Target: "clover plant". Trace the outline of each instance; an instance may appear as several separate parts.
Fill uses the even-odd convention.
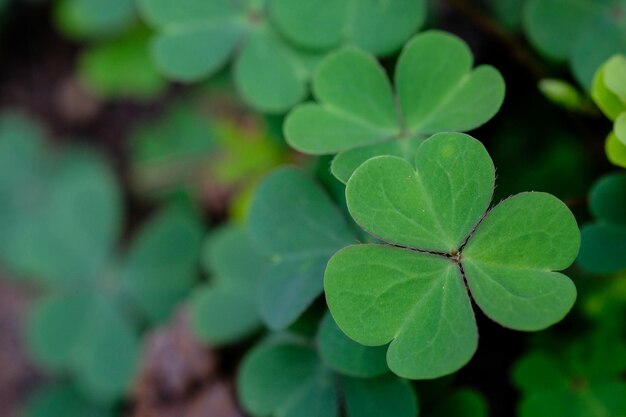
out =
[[[183,389],[185,401],[210,391],[215,377],[233,383],[244,412],[257,417],[480,417],[501,413],[499,403],[488,404],[476,387],[494,398],[502,391],[487,392],[473,377],[512,363],[512,380],[521,392],[519,417],[626,417],[626,343],[622,321],[626,296],[626,174],[607,173],[593,186],[588,199],[592,219],[580,228],[570,208],[583,218],[587,178],[607,168],[588,157],[601,148],[591,116],[598,114],[586,94],[613,123],[605,147],[610,162],[626,168],[626,0],[525,0],[447,1],[448,6],[477,25],[540,79],[541,97],[513,65],[499,62],[512,88],[505,115],[479,131],[503,107],[505,80],[496,68],[481,63],[501,53],[479,54],[479,66],[464,39],[436,29],[416,33],[426,22],[426,0],[136,0],[54,0],[53,9],[58,29],[76,44],[78,79],[96,96],[107,101],[101,117],[128,109],[152,117],[131,125],[118,176],[107,159],[91,148],[50,140],[37,124],[21,113],[0,112],[0,264],[2,271],[35,289],[24,332],[29,354],[53,381],[29,400],[23,417],[87,416],[106,417],[134,412],[129,392],[146,388],[135,380],[144,335],[182,306],[195,337],[218,362],[217,375],[206,373]],[[478,361],[452,377],[476,355],[480,324],[485,356],[503,346],[492,344],[504,329],[483,324],[483,315],[505,328],[527,332],[544,330],[566,318],[581,293],[576,313],[559,327],[534,336],[531,346]],[[78,126],[54,119],[55,131],[99,132],[100,122]],[[567,62],[580,88],[558,70],[552,63]],[[431,1],[431,27],[448,8]],[[547,62],[530,53],[517,31],[521,29]],[[548,114],[546,98],[570,111]],[[186,384],[185,370],[172,363],[173,374]],[[215,224],[206,234],[201,212]],[[495,160],[501,170],[497,197]],[[0,91],[13,91],[12,77]],[[213,76],[209,89],[198,84]],[[128,175],[127,190],[117,178]],[[1,103],[12,103],[12,92]]]
[[[345,189],[349,211],[358,224],[386,244],[352,245],[337,252],[329,262],[325,274],[326,301],[335,320],[346,334],[362,344],[376,346],[388,344],[387,359],[390,369],[403,377],[418,379],[435,378],[455,371],[469,361],[476,349],[478,336],[468,292],[487,316],[507,327],[529,331],[543,329],[561,320],[573,305],[577,294],[573,282],[557,271],[567,268],[577,256],[580,239],[576,220],[564,204],[549,194],[535,192],[518,194],[489,209],[495,182],[495,171],[490,157],[480,142],[461,133],[441,133],[427,139],[418,149],[413,164],[394,156],[382,156],[369,159],[354,172]]]
[[[606,152],[609,159],[613,164],[626,168],[626,55],[615,55],[600,67],[596,73],[594,80],[592,94],[593,99],[602,111],[614,124],[613,131],[608,135],[605,146]]]
[[[590,90],[595,71],[602,63],[616,53],[626,53],[626,0],[527,0],[524,11],[524,28],[530,40],[537,49],[551,59],[567,62],[579,83]]]
[[[203,340],[213,345],[219,345],[236,341],[262,328],[262,322],[257,308],[256,299],[260,277],[267,266],[267,260],[252,245],[243,227],[232,224],[212,233],[206,240],[203,253],[203,263],[205,270],[210,271],[212,276],[210,285],[197,288],[191,302],[191,321],[196,334]]]
[[[391,3],[375,1],[335,0],[316,1],[308,0],[293,2],[282,0],[260,0],[252,1],[216,0],[209,2],[198,0],[186,0],[180,4],[166,0],[140,0],[139,5],[145,19],[159,31],[153,42],[153,54],[158,67],[169,77],[183,81],[193,81],[207,77],[225,65],[231,56],[236,55],[233,69],[235,82],[243,99],[256,109],[265,112],[285,112],[307,95],[307,81],[319,60],[327,50],[345,44],[356,45],[377,54],[387,54],[394,51],[422,24],[424,12],[422,0],[398,0]],[[380,27],[385,28],[385,36],[380,36]]]
[[[339,409],[344,409],[347,417],[368,417],[381,416],[408,417],[417,415],[417,399],[413,389],[408,382],[389,374],[371,378],[360,378],[343,375],[337,375],[322,362],[314,346],[302,340],[283,337],[258,346],[248,353],[242,364],[238,380],[238,389],[241,401],[248,412],[254,416],[297,417],[328,417],[339,416]]]
[[[626,411],[626,384],[620,376],[626,369],[626,345],[620,335],[613,330],[607,330],[605,326],[601,326],[590,334],[568,343],[556,343],[550,348],[536,348],[525,354],[513,368],[512,378],[524,395],[519,406],[519,417],[571,417],[614,417],[623,416]]]
[[[578,262],[580,266],[591,272],[600,273],[608,273],[626,269],[626,174],[611,174],[600,179],[593,187],[590,194],[590,210],[595,218],[595,222],[583,226],[581,230],[582,243]]]
[[[122,225],[121,196],[115,178],[102,158],[86,150],[69,150],[53,155],[43,148],[43,139],[35,131],[24,129],[25,119],[4,115],[0,126],[0,153],[6,160],[1,188],[4,197],[0,217],[3,227],[3,260],[14,274],[35,280],[45,294],[33,307],[28,319],[27,336],[30,350],[37,362],[51,371],[72,374],[95,399],[117,398],[128,386],[134,371],[139,345],[139,330],[142,323],[153,323],[164,319],[175,305],[189,293],[196,277],[195,261],[202,232],[202,225],[190,208],[174,206],[164,208],[138,233],[124,253],[119,253],[116,244]]]
[[[345,49],[330,56],[321,63],[313,80],[313,92],[319,103],[306,103],[295,108],[289,115],[285,123],[285,134],[290,145],[303,152],[317,154],[330,154],[340,152],[333,162],[332,173],[344,183],[359,165],[370,157],[385,154],[411,159],[416,149],[427,135],[443,131],[464,131],[474,129],[489,120],[499,109],[504,97],[504,83],[498,71],[488,65],[472,69],[472,54],[464,42],[452,35],[436,31],[430,31],[415,36],[404,46],[395,69],[395,95],[383,69],[371,55],[356,49]]]

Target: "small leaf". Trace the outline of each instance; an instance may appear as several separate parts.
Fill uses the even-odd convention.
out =
[[[309,347],[286,343],[261,345],[249,353],[244,360],[239,372],[238,383],[239,396],[244,408],[254,416],[297,417],[332,417],[338,415],[337,396],[332,376],[320,363],[314,350]]]
[[[625,368],[626,349],[618,328],[614,327],[607,333],[605,328],[598,328],[578,340],[570,341],[563,345],[564,339],[560,338],[557,346],[545,351],[532,351],[522,358],[515,366],[513,376],[517,385],[524,392],[520,406],[520,415],[524,417],[538,416],[553,417],[582,417],[621,416],[626,408],[626,384],[620,380],[620,375]]]
[[[29,314],[27,326],[27,334],[28,346],[36,362],[49,369],[56,370],[62,369],[70,365],[72,349],[80,343],[80,331],[86,324],[87,318],[85,313],[93,302],[93,298],[82,295],[64,295],[46,298],[38,302]]]
[[[303,174],[293,168],[284,168],[271,173],[259,186],[252,202],[248,222],[248,227],[252,241],[256,248],[267,255],[273,263],[266,272],[259,291],[260,312],[263,319],[271,328],[278,329],[284,328],[295,321],[322,291],[324,269],[328,260],[338,250],[356,240],[340,213],[321,189]]]
[[[37,304],[29,319],[28,328],[28,341],[35,358],[43,365],[52,370],[69,370],[75,374],[82,385],[94,399],[108,401],[121,395],[129,385],[133,373],[138,352],[138,341],[135,333],[112,300],[99,295],[72,294],[55,296],[45,299]]]
[[[270,3],[270,14],[279,31],[292,42],[305,48],[323,49],[332,47],[342,43],[356,46],[375,55],[388,55],[400,47],[404,41],[422,25],[425,17],[425,2],[421,0],[397,0],[393,2],[383,2],[376,0],[327,0],[321,1],[301,0],[296,3],[283,0],[275,0]]]
[[[58,27],[67,35],[77,39],[88,38],[102,38],[117,35],[130,26],[134,20],[134,2],[131,0],[117,0],[113,3],[107,0],[63,0],[56,2],[56,7],[54,15]]]
[[[344,34],[344,27],[348,14],[348,0],[323,0],[319,1],[301,0],[297,2],[286,0],[274,0],[269,3],[271,17],[279,31],[292,41],[305,48],[326,49],[334,46],[340,42]]]
[[[236,341],[257,331],[262,325],[257,308],[255,295],[241,288],[203,287],[195,290],[190,302],[191,325],[194,332],[201,340],[214,346],[225,345]]]
[[[307,92],[306,79],[300,71],[300,64],[294,54],[273,34],[260,31],[252,32],[235,63],[234,73],[235,81],[240,94],[247,102],[260,111],[268,113],[280,113],[286,111],[304,98]]]
[[[615,165],[626,168],[626,146],[618,139],[616,135],[612,132],[607,137],[605,144],[605,150],[609,161]]]
[[[623,26],[619,17],[616,19],[622,12],[617,5],[617,12],[610,9],[605,9],[603,16],[588,27],[580,32],[572,57],[570,61],[570,66],[575,77],[586,89],[590,89],[593,81],[594,74],[601,65],[612,56],[617,53],[626,54],[626,30]]]
[[[594,273],[610,273],[626,268],[626,176],[621,174],[616,174],[603,177],[592,188],[590,196],[590,209],[596,220],[595,223],[584,225],[581,231],[582,239],[581,251],[578,258],[578,262],[582,268]]]
[[[224,65],[232,53],[236,45],[240,41],[242,34],[242,29],[229,22],[217,23],[202,26],[197,28],[192,27],[186,30],[182,28],[177,30],[177,26],[157,36],[153,42],[153,54],[157,67],[169,77],[176,80],[188,82],[196,81],[217,71]]]
[[[592,1],[582,0],[529,0],[526,5],[524,19],[525,29],[530,40],[536,48],[551,58],[565,60],[570,56],[581,30],[585,29],[589,23],[602,14],[601,8],[594,5]]]
[[[85,328],[80,329],[81,334],[79,342],[72,350],[72,366],[77,373],[82,386],[86,387],[95,399],[104,401],[117,398],[129,388],[134,374],[139,351],[139,341],[136,333],[118,306],[102,297],[96,297],[93,304],[85,314],[86,318]]]
[[[132,299],[147,317],[154,321],[162,321],[169,315],[174,306],[189,293],[197,277],[197,262],[202,235],[202,226],[193,213],[186,209],[172,206],[163,210],[158,216],[154,217],[134,239],[125,260],[122,273],[123,289]]]
[[[593,81],[591,95],[594,101],[602,111],[609,119],[614,120],[623,112],[626,111],[626,102],[621,100],[619,96],[606,85],[606,70],[608,62],[600,67],[596,72]]]
[[[573,306],[576,296],[576,289],[570,279],[564,275],[552,271],[565,269],[575,260],[580,244],[580,236],[574,216],[562,202],[549,194],[535,192],[519,194],[504,201],[491,210],[469,240],[463,252],[463,266],[469,286],[475,301],[488,316],[502,325],[519,330],[540,330],[561,320]]]
[[[361,145],[369,144],[392,138],[399,127],[393,99],[391,86],[382,68],[372,57],[356,49],[347,49],[330,56],[321,63],[313,80],[314,93],[323,106],[308,104],[298,107],[285,122],[285,134],[290,145],[299,150],[311,153],[331,153]]]
[[[608,89],[618,96],[623,103],[626,103],[626,55],[615,55],[606,62],[604,69],[604,81]]]
[[[386,360],[386,347],[371,347],[362,345],[348,338],[339,328],[330,314],[326,314],[321,323],[317,337],[320,355],[326,364],[337,372],[347,375],[358,377],[372,377],[384,374],[389,371]]]
[[[399,49],[406,40],[423,25],[426,18],[426,2],[422,0],[396,0],[392,2],[387,2],[376,0],[352,0],[350,5],[352,13],[352,20],[348,22],[347,32],[351,42],[358,47],[375,55],[388,55]]]
[[[417,36],[405,46],[399,58],[395,75],[396,88],[406,127],[409,131],[430,134],[442,131],[466,131],[476,128],[492,118],[501,106],[504,95],[504,82],[498,71],[489,66],[481,66],[471,71],[473,58],[469,49],[462,40],[444,32],[430,31]]]
[[[266,259],[252,246],[246,232],[238,226],[229,225],[211,235],[207,241],[204,258],[205,268],[213,273],[212,284],[196,290],[191,301],[191,324],[194,331],[202,340],[214,345],[230,343],[248,335],[260,328],[262,323],[258,311],[256,299],[259,284],[267,265]]]
[[[517,362],[513,370],[512,377],[514,382],[519,388],[526,391],[539,390],[547,390],[566,389],[568,384],[567,375],[551,357],[543,352],[530,352]]]
[[[244,34],[244,28],[238,21],[238,11],[230,0],[216,0],[208,3],[200,0],[188,0],[182,5],[173,6],[171,2],[160,0],[139,0],[140,10],[147,21],[160,30],[153,41],[153,55],[158,68],[171,78],[182,81],[194,81],[213,73],[223,66]]]

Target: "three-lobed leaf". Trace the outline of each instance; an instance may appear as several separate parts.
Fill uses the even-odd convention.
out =
[[[234,78],[240,94],[248,104],[263,112],[282,113],[306,97],[308,80],[321,57],[331,49],[347,44],[357,46],[376,54],[388,54],[394,51],[421,25],[425,13],[423,1],[405,0],[391,2],[342,0],[326,0],[322,3],[306,0],[295,2],[273,0],[266,2],[238,2],[231,0],[214,1],[209,5],[200,0],[185,0],[178,9],[161,0],[141,0],[140,8],[145,19],[159,31],[153,41],[153,54],[158,67],[169,77],[183,81],[195,81],[214,73],[226,64],[230,57],[234,57]],[[381,24],[385,27],[384,36],[379,33]]]
[[[416,36],[404,47],[395,70],[395,94],[385,72],[373,57],[357,49],[345,49],[330,56],[321,63],[313,79],[313,91],[318,103],[309,103],[298,106],[289,115],[285,123],[285,133],[290,146],[307,153],[322,154],[341,152],[333,163],[332,171],[345,183],[354,167],[372,155],[390,154],[410,158],[424,135],[441,131],[464,131],[480,126],[492,117],[500,107],[504,96],[504,83],[499,73],[493,67],[481,66],[472,70],[472,56],[468,47],[458,38],[442,32],[430,31]]]
[[[436,134],[418,148],[414,167],[402,159],[386,156],[372,158],[359,167],[347,183],[346,194],[349,211],[360,227],[391,245],[356,245],[341,250],[329,261],[325,276],[325,289],[329,308],[338,325],[348,336],[365,345],[378,346],[390,343],[387,353],[388,366],[395,374],[416,379],[434,378],[458,370],[472,357],[477,345],[477,331],[465,282],[478,306],[494,320],[508,327],[521,330],[539,330],[561,320],[573,305],[576,295],[575,287],[567,277],[554,271],[564,269],[572,263],[577,254],[580,238],[575,218],[562,202],[545,193],[525,193],[509,198],[487,212],[494,185],[495,174],[492,162],[481,143],[463,133]]]

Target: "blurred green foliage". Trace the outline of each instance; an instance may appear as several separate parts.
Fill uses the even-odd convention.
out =
[[[0,270],[35,293],[25,318],[27,351],[51,382],[34,393],[21,414],[25,417],[113,417],[128,412],[148,334],[180,308],[189,311],[191,329],[201,344],[221,347],[222,372],[239,367],[236,384],[241,405],[250,415],[284,417],[410,417],[485,417],[513,407],[512,388],[522,393],[516,410],[519,417],[626,417],[626,337],[622,319],[626,302],[626,177],[622,171],[610,172],[599,143],[609,130],[601,113],[613,124],[604,146],[610,163],[626,168],[626,0],[504,0],[428,2],[421,0],[57,0],[37,5],[0,0],[0,17],[6,46],[14,44],[13,34],[32,10],[45,11],[72,53],[70,74],[98,105],[98,123],[71,124],[40,111],[54,131],[93,132],[102,142],[96,151],[82,140],[49,137],[37,121],[10,107],[14,96],[0,97]],[[466,288],[488,317],[515,329],[538,330],[559,321],[575,302],[574,286],[558,272],[573,260],[579,232],[568,209],[545,191],[565,200],[581,225],[582,247],[575,266],[565,271],[576,285],[578,301],[563,323],[524,340],[522,347],[495,343],[488,325],[484,341],[495,355],[481,355],[457,376],[413,382],[398,377],[429,378],[457,370],[473,355],[478,334]],[[30,28],[22,46],[1,50],[28,57],[14,81],[40,79],[28,62],[43,72],[57,73],[29,44]],[[511,385],[486,379],[503,373],[503,361],[512,366]],[[432,258],[456,274],[425,273]],[[114,130],[121,151],[97,129]],[[478,142],[459,132],[476,130],[491,155]],[[505,199],[524,190],[536,191]]]

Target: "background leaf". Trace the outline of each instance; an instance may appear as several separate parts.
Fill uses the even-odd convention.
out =
[[[253,244],[270,258],[272,264],[266,272],[260,290],[260,310],[263,320],[272,328],[277,329],[284,328],[297,319],[322,291],[324,270],[329,259],[337,250],[353,242],[355,238],[337,209],[320,188],[302,173],[292,168],[283,168],[273,172],[259,186],[251,205],[248,222],[248,228]]]

